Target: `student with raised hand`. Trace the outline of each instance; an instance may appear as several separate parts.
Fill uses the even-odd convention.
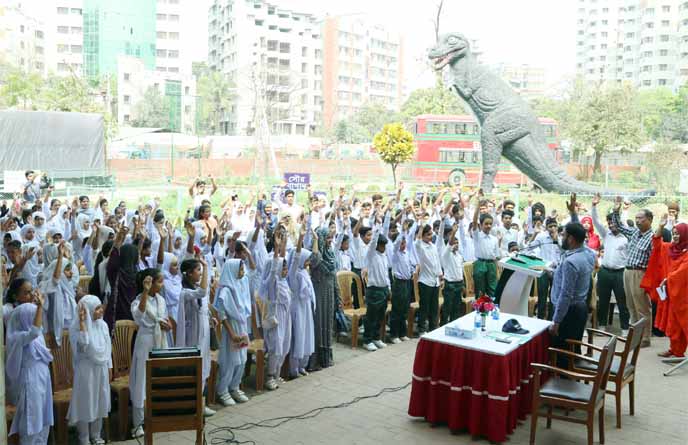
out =
[[[316,302],[315,293],[308,269],[311,257],[311,251],[302,248],[303,240],[307,230],[302,227],[297,245],[290,262],[288,282],[292,291],[292,297],[290,309],[292,330],[290,354],[290,377],[294,378],[309,375],[306,370],[310,357],[315,350],[314,327],[314,312],[316,308]]]
[[[268,379],[265,385],[268,390],[274,390],[279,387],[280,369],[290,349],[291,339],[291,328],[290,305],[292,297],[291,290],[287,281],[288,269],[286,258],[286,235],[278,230],[275,234],[275,244],[273,258],[269,275],[264,283],[265,289],[262,293],[266,299],[267,307],[263,322],[264,338],[269,353],[268,362]]]
[[[462,299],[466,291],[464,282],[463,267],[463,258],[460,252],[458,239],[456,237],[456,233],[458,229],[458,223],[454,223],[452,227],[440,230],[441,235],[440,246],[440,260],[444,273],[444,281],[443,295],[444,301],[441,313],[440,325],[443,325],[458,318],[465,313],[465,308]]]
[[[53,333],[57,346],[61,346],[62,330],[69,327],[77,315],[76,291],[78,284],[78,272],[73,264],[66,259],[68,248],[63,240],[58,246],[58,257],[44,270],[44,277],[40,287],[42,292],[46,297],[44,308],[46,312],[46,332]]]
[[[103,419],[108,417],[111,406],[109,385],[112,366],[112,345],[107,325],[103,320],[104,308],[97,296],[87,295],[80,300],[78,306],[78,316],[72,323],[70,330],[70,340],[74,365],[74,375],[72,396],[67,417],[70,425],[77,425],[79,444],[84,445],[94,444],[101,445],[106,443],[101,437]]]
[[[366,285],[366,316],[364,322],[364,348],[369,351],[374,351],[386,347],[384,339],[380,338],[380,332],[384,317],[390,292],[390,287],[388,267],[388,260],[386,252],[387,238],[381,233],[382,229],[381,224],[376,224],[366,254],[365,267],[363,274]]]
[[[217,297],[213,305],[223,326],[218,358],[219,370],[216,388],[209,388],[217,392],[220,402],[224,406],[230,406],[248,401],[248,397],[241,391],[240,386],[247,358],[247,349],[249,342],[251,307],[251,299],[248,279],[245,273],[245,266],[243,260],[231,258],[224,263],[220,276]]]
[[[19,434],[21,444],[47,444],[50,428],[53,424],[53,406],[51,378],[49,364],[53,359],[52,355],[46,345],[42,331],[43,323],[43,297],[37,290],[32,295],[33,303],[20,304],[12,313],[7,330],[5,375],[8,402],[17,407],[8,435]]]
[[[168,348],[166,332],[171,329],[168,319],[166,302],[160,294],[163,287],[163,275],[158,269],[146,269],[137,275],[137,286],[139,294],[131,305],[131,312],[138,327],[131,364],[129,380],[129,387],[132,406],[133,427],[132,434],[135,438],[143,437],[144,409],[146,390],[146,362],[150,352],[155,348]]]
[[[433,231],[431,226],[426,224],[418,232],[415,244],[418,260],[417,272],[420,301],[420,316],[418,324],[418,330],[421,335],[436,328],[438,312],[439,298],[439,288],[443,274],[439,258],[438,244],[433,243]]]
[[[412,220],[408,220],[401,224],[403,229],[396,237],[393,243],[393,250],[391,263],[392,267],[392,290],[391,294],[392,306],[390,317],[390,334],[392,343],[397,344],[402,341],[408,341],[406,320],[410,303],[410,296],[413,291],[413,285],[412,281],[415,268],[409,252],[409,246],[412,246],[413,235],[411,233],[415,224],[407,224]]]
[[[478,198],[477,204],[473,218],[473,231],[472,233],[475,251],[476,260],[473,266],[473,274],[475,290],[475,295],[480,296],[484,294],[494,298],[497,284],[496,269],[496,262],[500,255],[498,238],[490,233],[492,229],[493,217],[488,213],[481,213],[480,208],[484,206],[484,202]]]

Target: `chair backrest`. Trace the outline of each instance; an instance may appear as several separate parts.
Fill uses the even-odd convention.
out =
[[[55,392],[71,388],[73,383],[73,368],[71,347],[68,330],[64,330],[61,339],[61,346],[56,347],[55,338],[52,333],[45,334],[47,344],[52,345],[51,350],[53,357],[50,367],[53,390]]]
[[[134,335],[137,330],[137,326],[135,322],[130,320],[118,320],[115,324],[114,337],[112,345],[113,361],[113,377],[116,378],[129,374],[131,364],[132,346]]]
[[[600,391],[604,395],[608,381],[612,364],[614,357],[617,340],[616,336],[612,336],[603,347],[599,358],[597,370],[593,383],[593,389],[591,393],[591,403],[593,403],[597,400],[597,396]]]
[[[464,262],[464,281],[465,283],[467,296],[475,296],[475,290],[473,278],[473,262]]]
[[[78,288],[81,289],[87,296],[89,293],[89,285],[92,279],[92,276],[88,275],[81,275],[79,278]]]
[[[361,279],[357,274],[349,271],[339,271],[336,276],[343,307],[347,309],[353,308],[353,296],[351,290],[351,283],[355,281],[356,285],[357,293],[356,297],[360,308],[365,307],[365,303],[363,299],[363,291]]]
[[[256,296],[255,303],[252,307],[251,322],[252,332],[255,339],[262,339],[262,330],[258,328],[257,320],[265,313],[265,308],[263,300]],[[219,337],[221,340],[221,335]]]
[[[644,327],[647,322],[646,318],[642,317],[641,319],[629,326],[629,328],[624,350],[621,356],[621,361],[619,369],[622,370],[628,362],[629,355],[630,357],[630,364],[636,365],[639,353]],[[620,372],[622,378],[623,374],[624,373]]]

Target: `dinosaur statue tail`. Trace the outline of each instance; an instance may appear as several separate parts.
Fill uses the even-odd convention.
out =
[[[503,156],[513,163],[518,169],[526,173],[538,185],[543,189],[551,192],[564,193],[594,194],[599,193],[606,196],[625,196],[631,198],[642,198],[655,195],[654,189],[630,194],[620,191],[596,187],[570,177],[556,161],[548,148],[531,135],[529,135],[504,148]]]

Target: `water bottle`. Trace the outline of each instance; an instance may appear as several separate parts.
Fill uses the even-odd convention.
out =
[[[482,324],[481,317],[480,313],[477,311],[475,311],[474,320],[474,329],[478,331],[482,330],[481,329]]]
[[[492,316],[493,320],[499,320],[500,317],[499,306],[495,304],[494,308],[492,312]]]

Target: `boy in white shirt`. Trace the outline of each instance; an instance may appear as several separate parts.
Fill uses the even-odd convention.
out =
[[[456,223],[450,228],[444,229],[443,239],[440,242],[440,260],[444,273],[444,282],[443,295],[444,301],[440,317],[440,325],[443,325],[458,318],[465,313],[465,307],[461,298],[465,295],[465,290],[463,270],[463,258],[459,251],[459,243],[456,237],[456,233],[458,229],[458,223]]]
[[[386,311],[390,288],[386,248],[387,240],[385,236],[381,234],[381,227],[376,224],[371,241],[368,245],[365,259],[366,263],[363,274],[367,288],[365,293],[366,315],[364,322],[364,348],[370,352],[386,346],[380,337],[380,332]]]
[[[487,213],[480,214],[481,201],[474,212],[473,223],[473,233],[472,231],[476,259],[473,268],[473,273],[475,292],[476,297],[486,294],[494,299],[497,284],[496,271],[496,261],[500,255],[498,238],[490,234],[493,223],[493,217]]]
[[[390,330],[391,342],[394,344],[409,340],[406,334],[407,330],[406,321],[410,301],[409,297],[412,290],[412,281],[415,268],[411,261],[411,256],[407,248],[412,241],[414,235],[410,233],[410,227],[406,224],[406,229],[402,232],[397,234],[394,240],[392,258],[391,262],[392,268],[392,308],[390,316]]]
[[[415,243],[415,249],[417,254],[418,264],[417,268],[419,293],[420,300],[418,330],[421,335],[426,331],[426,327],[430,331],[434,330],[437,324],[439,299],[439,288],[442,277],[442,271],[439,259],[439,253],[438,244],[441,237],[437,237],[436,242],[432,242],[433,234],[431,225],[424,225],[418,232],[418,237]]]

